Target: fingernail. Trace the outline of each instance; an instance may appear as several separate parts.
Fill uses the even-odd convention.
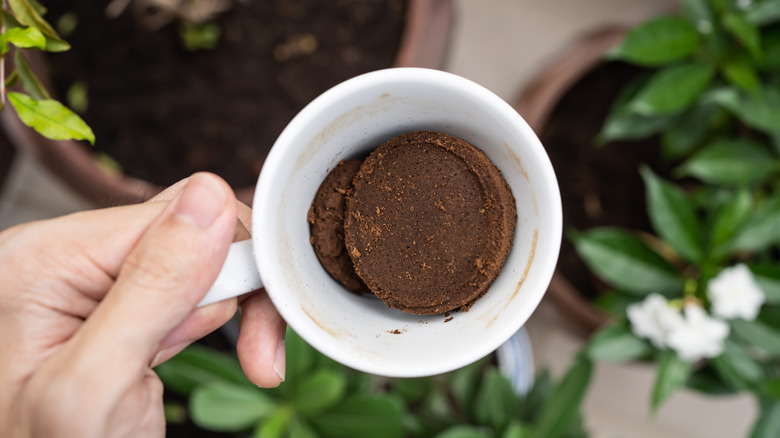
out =
[[[153,368],[157,366],[171,358],[177,354],[190,345],[191,341],[186,341],[161,350],[161,351],[156,354],[150,363],[150,368]]]
[[[182,191],[174,208],[174,213],[180,217],[195,224],[199,228],[204,229],[210,226],[221,212],[226,202],[226,195],[224,189],[211,177],[196,174],[191,178]]]
[[[285,381],[286,359],[285,343],[283,339],[278,342],[273,365],[273,369],[282,382]]]

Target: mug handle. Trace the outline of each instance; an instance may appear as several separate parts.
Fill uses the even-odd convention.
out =
[[[263,284],[256,266],[252,239],[232,243],[229,248],[228,254],[224,264],[215,282],[202,300],[198,303],[198,307],[241,295],[262,288]]]

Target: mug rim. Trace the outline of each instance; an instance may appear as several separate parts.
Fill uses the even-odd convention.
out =
[[[269,213],[269,196],[263,195],[269,190],[283,185],[289,174],[278,171],[282,162],[289,159],[285,150],[300,130],[327,109],[350,94],[373,87],[380,83],[421,83],[456,87],[476,96],[511,122],[522,137],[533,143],[532,152],[536,160],[546,164],[537,170],[543,174],[544,186],[539,195],[551,199],[549,212],[550,222],[546,226],[554,231],[546,242],[554,247],[543,253],[547,258],[536,261],[541,265],[536,275],[544,284],[523,309],[523,314],[517,316],[519,323],[510,332],[508,329],[488,338],[482,346],[471,354],[463,354],[460,360],[453,361],[450,366],[434,368],[421,364],[421,371],[389,369],[367,366],[365,361],[348,357],[314,344],[306,332],[301,332],[286,310],[284,299],[277,294],[277,288],[285,288],[282,274],[273,271],[270,262],[277,257],[270,251],[254,251],[254,259],[270,298],[282,316],[301,337],[324,354],[348,366],[365,372],[396,377],[412,377],[439,374],[464,366],[492,352],[508,339],[523,325],[538,306],[552,277],[558,258],[562,236],[562,211],[559,188],[554,171],[544,148],[535,133],[520,115],[505,101],[486,88],[470,80],[454,74],[425,68],[392,68],[366,73],[347,80],[329,89],[311,102],[293,118],[275,142],[263,166],[255,191],[252,218],[253,231],[252,236],[254,248],[263,248],[263,242],[274,237],[275,213]]]

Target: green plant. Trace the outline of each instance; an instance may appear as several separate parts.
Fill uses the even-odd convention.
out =
[[[34,49],[52,52],[67,51],[70,47],[43,17],[47,10],[35,0],[2,0],[2,21],[0,28],[0,110],[4,107],[7,100],[13,106],[22,122],[38,131],[43,136],[58,140],[71,139],[86,140],[93,144],[95,140],[93,132],[81,118],[57,101],[51,98],[31,67],[23,52]],[[6,58],[12,51],[14,45],[13,56],[14,70],[6,73]],[[25,93],[9,90],[16,82],[20,82]]]
[[[325,438],[375,437],[498,438],[585,438],[579,408],[591,370],[590,362],[581,358],[577,360],[560,382],[553,382],[548,372],[541,373],[526,397],[517,397],[510,381],[489,363],[489,358],[448,374],[420,379],[389,379],[368,375],[343,367],[314,350],[291,330],[286,337],[287,359],[286,381],[276,389],[260,389],[245,378],[235,357],[196,345],[156,368],[167,389],[187,397],[189,416],[196,425],[207,430],[245,433],[252,430],[256,437]],[[181,410],[169,405],[168,411],[181,418]]]
[[[651,72],[623,90],[596,141],[639,139],[658,134],[665,162],[674,166],[669,178],[662,178],[646,165],[639,170],[645,183],[646,209],[656,235],[608,227],[569,234],[579,254],[593,272],[613,288],[598,301],[616,317],[614,322],[595,334],[584,352],[592,360],[618,361],[649,359],[658,362],[658,373],[650,401],[653,412],[675,390],[684,385],[711,394],[750,391],[758,400],[762,412],[752,431],[752,437],[780,436],[780,268],[777,251],[780,235],[780,0],[682,0],[684,15],[657,17],[632,29],[608,58],[647,67]]]

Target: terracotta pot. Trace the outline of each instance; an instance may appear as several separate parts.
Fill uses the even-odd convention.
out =
[[[547,121],[557,104],[567,91],[582,77],[600,63],[605,52],[620,42],[628,28],[616,27],[603,30],[589,35],[579,40],[554,61],[541,71],[514,103],[516,109],[537,133],[542,133]],[[609,320],[609,316],[587,300],[558,269],[553,277],[546,296],[575,327],[585,335],[589,335]]]
[[[159,186],[121,174],[111,174],[100,168],[86,149],[77,142],[69,141],[55,141],[44,138],[22,124],[12,111],[3,111],[0,115],[4,127],[17,145],[28,148],[41,163],[76,192],[98,206],[107,206],[142,202],[161,190]],[[416,67],[441,68],[444,62],[453,14],[452,0],[408,0],[406,24],[394,65],[398,67]],[[237,198],[251,205],[254,191],[254,186],[235,188]],[[29,56],[29,60],[37,72],[47,71],[43,57]],[[48,89],[52,88],[44,73],[40,75]]]

